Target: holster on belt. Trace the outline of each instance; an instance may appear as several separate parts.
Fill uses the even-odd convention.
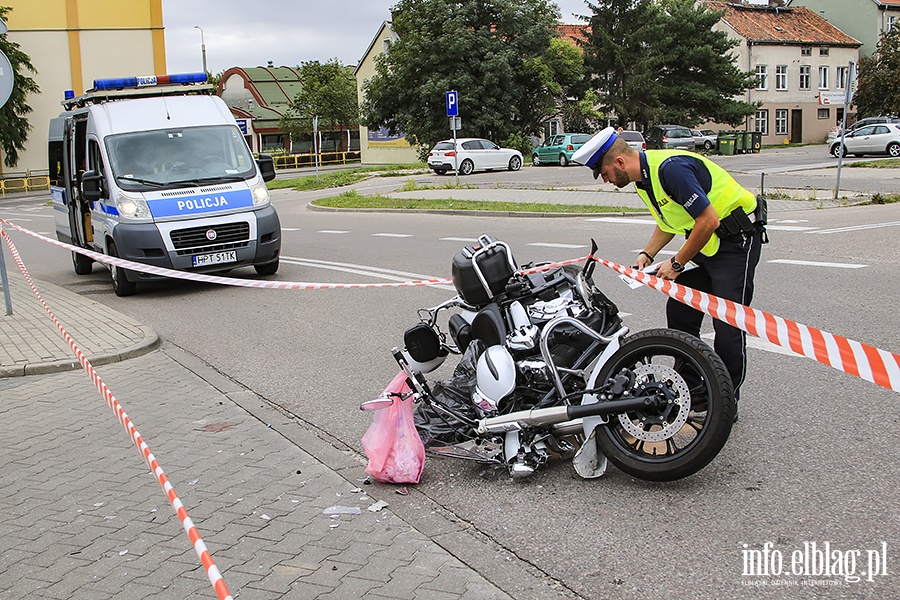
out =
[[[737,208],[729,215],[721,219],[719,227],[714,231],[721,239],[736,240],[741,238],[743,235],[755,232],[755,228],[753,223],[745,212],[741,208]]]

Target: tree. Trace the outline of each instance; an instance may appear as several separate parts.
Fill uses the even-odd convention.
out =
[[[547,0],[399,0],[392,10],[392,26],[399,39],[377,58],[375,76],[364,84],[365,99],[363,109],[364,122],[370,128],[386,127],[392,134],[405,133],[409,142],[427,151],[435,141],[448,137],[449,130],[444,101],[446,91],[459,91],[460,114],[465,135],[487,137],[502,143],[512,135],[537,134],[544,120],[559,110],[560,100],[569,95],[569,87],[581,79],[580,59],[576,49],[557,38],[558,8]]]
[[[605,114],[595,108],[600,102],[598,93],[593,90],[586,90],[580,98],[574,98],[564,103],[561,112],[566,131],[575,131],[592,132],[601,129],[605,122]]]
[[[318,116],[319,130],[341,132],[359,124],[359,110],[355,77],[352,67],[342,66],[335,57],[325,63],[310,61],[302,63],[298,68],[302,86],[301,91],[297,93],[281,121],[281,129],[296,138],[300,134],[313,132],[313,118]]]
[[[859,68],[858,89],[854,97],[859,117],[882,115],[891,115],[900,114],[900,27],[894,27],[891,31],[883,33],[878,43],[876,51],[871,55],[860,59]]]
[[[734,99],[756,84],[749,74],[738,69],[735,58],[730,51],[738,43],[728,39],[726,32],[712,30],[723,13],[709,10],[704,4],[688,0],[608,0],[595,4],[587,3],[593,13],[589,18],[590,34],[584,45],[587,67],[600,94],[601,108],[615,112],[621,124],[634,121],[646,128],[652,123],[671,122],[693,126],[705,121],[715,121],[737,125],[756,110],[753,104]]]
[[[592,85],[597,91],[601,110],[614,113],[622,125],[633,121],[646,126],[653,120],[655,106],[646,94],[653,86],[653,62],[650,52],[650,40],[655,22],[661,17],[658,8],[652,0],[609,0],[595,3],[587,2],[592,14],[588,18],[587,40],[582,44],[585,56],[585,66]]]
[[[39,93],[40,89],[34,80],[24,73],[37,73],[30,60],[29,56],[20,50],[19,44],[11,42],[5,34],[0,37],[0,50],[8,57],[13,71],[14,83],[11,95],[7,102],[0,110],[0,147],[4,154],[4,164],[11,168],[17,165],[19,158],[19,151],[24,148],[32,127],[26,116],[33,111],[27,102],[28,95]],[[0,5],[0,17],[6,22],[8,13],[13,9]]]

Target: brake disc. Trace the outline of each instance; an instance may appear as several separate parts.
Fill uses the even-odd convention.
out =
[[[671,403],[661,410],[653,410],[649,411],[639,410],[617,415],[618,421],[625,431],[639,440],[650,442],[659,442],[670,438],[682,428],[687,420],[690,407],[690,392],[687,384],[674,368],[663,365],[650,363],[638,365],[633,370],[635,377],[635,390],[637,394],[641,393],[645,384],[652,383],[664,383],[672,393]]]

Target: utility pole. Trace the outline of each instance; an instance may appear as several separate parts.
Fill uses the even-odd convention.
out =
[[[206,50],[204,37],[203,30],[200,26],[196,26],[193,28],[199,29],[201,34],[201,44],[202,64],[203,72],[208,74],[207,61]]]

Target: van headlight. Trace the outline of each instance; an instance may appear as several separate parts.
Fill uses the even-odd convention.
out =
[[[117,192],[114,197],[114,201],[116,208],[121,216],[128,218],[138,219],[151,218],[151,214],[147,203],[141,196],[135,195],[129,195],[122,192]]]
[[[251,187],[251,191],[253,203],[254,206],[260,206],[269,202],[269,194],[265,182],[261,181],[259,183]]]

